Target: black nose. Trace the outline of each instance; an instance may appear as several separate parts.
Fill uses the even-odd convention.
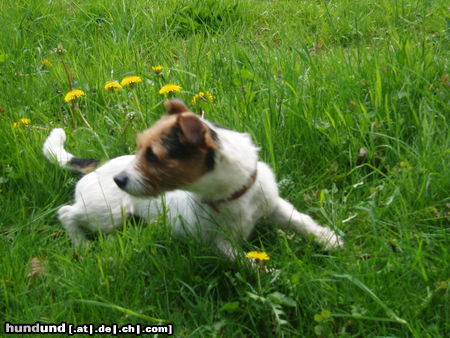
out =
[[[128,176],[124,174],[119,174],[115,176],[113,178],[115,182],[119,187],[120,188],[124,188],[126,185],[128,181]]]

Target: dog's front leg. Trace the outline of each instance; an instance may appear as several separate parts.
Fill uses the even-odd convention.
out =
[[[218,251],[231,261],[234,261],[236,258],[238,253],[229,240],[223,236],[219,235],[217,235],[214,242]]]
[[[58,217],[61,222],[66,230],[73,246],[77,247],[82,246],[87,244],[87,240],[83,229],[79,226],[77,217],[74,206],[69,205],[65,205],[58,210]]]
[[[283,228],[292,230],[304,236],[313,235],[318,243],[324,245],[325,249],[331,249],[343,246],[344,242],[342,238],[329,228],[323,227],[316,223],[310,216],[301,213],[294,208],[292,204],[282,198],[278,198],[278,200],[271,216],[272,220],[278,224]]]

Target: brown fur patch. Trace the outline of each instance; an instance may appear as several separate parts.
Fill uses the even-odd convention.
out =
[[[164,102],[164,105],[167,111],[167,114],[171,115],[172,114],[178,114],[190,111],[182,100],[178,99],[173,99]]]
[[[213,139],[211,130],[195,114],[189,112],[177,114],[165,115],[150,128],[138,135],[137,142],[138,150],[137,155],[137,169],[145,178],[145,190],[151,195],[156,195],[163,191],[173,190],[190,184],[196,181],[211,169],[211,154],[217,146]]]
[[[69,166],[74,170],[81,172],[85,174],[89,173],[96,169],[100,161],[97,159],[85,159],[73,157],[68,163]]]

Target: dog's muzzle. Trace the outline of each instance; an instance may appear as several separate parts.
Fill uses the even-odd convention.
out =
[[[125,174],[123,173],[121,173],[113,177],[114,182],[116,183],[119,188],[124,189],[126,186],[128,182],[128,176]]]

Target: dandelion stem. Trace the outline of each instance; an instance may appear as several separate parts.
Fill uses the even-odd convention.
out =
[[[73,90],[71,77],[63,58],[62,55],[60,59],[67,78],[69,90],[69,91]],[[74,122],[74,123],[73,127],[76,128],[76,121],[74,117],[75,115],[75,103],[76,102],[72,101],[71,106],[72,119]]]
[[[84,116],[81,112],[81,110],[79,111],[80,113],[80,115],[83,121],[89,129],[93,129],[92,128]]]
[[[128,120],[125,124],[120,135],[120,138],[122,138],[125,134],[131,121],[132,120]]]
[[[78,109],[80,116],[81,117],[83,121],[89,129],[93,129],[92,128],[82,113],[81,110],[79,103],[78,104]]]
[[[141,110],[141,107],[140,102],[137,95],[135,90],[133,90],[133,94],[136,102],[137,108],[138,111],[142,121],[144,127],[146,126],[146,122],[144,118],[143,114]]]
[[[70,73],[69,73],[66,65],[63,58],[61,56],[61,62],[65,71],[68,81],[69,90],[70,92],[73,88],[72,87],[72,83]]]
[[[263,268],[263,263],[261,260],[259,263],[259,269],[257,271],[257,277],[258,287],[258,291],[261,296],[262,293],[262,289],[261,285],[260,272]]]
[[[75,116],[76,116],[75,113],[75,104],[72,100],[71,105],[70,111],[72,123],[72,126],[75,130],[77,127],[77,122]]]

